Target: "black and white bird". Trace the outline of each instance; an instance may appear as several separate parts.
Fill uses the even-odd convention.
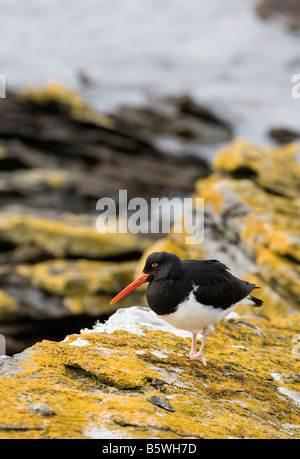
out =
[[[173,253],[163,252],[154,252],[148,256],[142,274],[115,297],[110,303],[114,304],[144,282],[148,282],[146,297],[150,308],[162,319],[175,327],[192,333],[192,340],[191,351],[186,357],[191,360],[199,360],[206,366],[203,352],[209,331],[210,326],[217,323],[234,310],[240,304],[251,304],[257,307],[262,305],[263,301],[251,295],[252,291],[257,288],[255,284],[242,280],[232,275],[224,264],[216,260],[182,260]],[[202,331],[202,342],[199,352],[197,352],[197,334]]]

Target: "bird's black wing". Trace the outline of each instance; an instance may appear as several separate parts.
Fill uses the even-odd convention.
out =
[[[216,260],[203,260],[205,261],[190,260],[191,264],[187,265],[188,269],[192,275],[193,282],[195,286],[194,293],[195,297],[200,303],[213,306],[217,308],[227,309],[232,305],[240,301],[249,295],[255,287],[255,284],[239,279],[231,274],[226,266],[222,263]]]

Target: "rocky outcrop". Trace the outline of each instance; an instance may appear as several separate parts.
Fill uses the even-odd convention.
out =
[[[58,320],[75,317],[82,318],[83,322],[88,318],[107,317],[115,311],[109,304],[110,299],[121,289],[131,281],[136,265],[135,258],[139,258],[149,243],[149,239],[130,234],[98,233],[96,227],[96,217],[85,215],[77,215],[68,213],[46,212],[35,215],[29,209],[19,208],[17,209],[0,213],[0,245],[2,249],[0,256],[0,333],[5,334],[7,341],[7,353],[13,353],[22,350],[25,343],[31,344],[37,340],[36,335],[40,336],[40,331],[44,324],[43,321]],[[61,330],[63,323],[55,325],[53,322],[44,328],[44,332],[50,336],[56,337],[56,330],[60,328],[60,338],[66,334]],[[142,293],[138,293],[136,300],[142,299]],[[27,323],[24,328],[24,319]]]
[[[47,253],[49,257],[72,257],[92,259],[105,259],[121,257],[125,254],[140,252],[147,246],[147,240],[141,238],[137,238],[130,233],[124,233],[116,238],[114,233],[107,232],[103,233],[98,232],[96,228],[96,217],[87,215],[63,214],[46,215],[42,216],[20,211],[16,212],[12,211],[2,212],[0,216],[0,242],[9,246],[33,246]]]
[[[178,235],[174,233],[147,249],[147,253],[158,249],[167,251],[171,244],[174,251],[185,258],[218,258],[231,268],[233,273],[261,286],[260,295],[264,300],[264,307],[254,312],[270,317],[277,313],[284,314],[294,311],[299,311],[300,297],[299,267],[300,263],[300,233],[299,214],[300,166],[298,160],[298,147],[295,143],[280,148],[270,147],[260,148],[241,140],[236,140],[215,156],[213,163],[216,172],[206,179],[196,181],[196,197],[205,198],[205,234],[203,244],[195,245],[185,245],[185,234]],[[244,306],[245,310],[253,312],[252,308]]]
[[[182,143],[187,148],[188,142],[197,142],[198,145],[213,145],[229,141],[232,137],[232,129],[230,125],[201,103],[197,102],[187,94],[176,97],[170,97],[163,99],[156,100],[154,99],[149,102],[148,106],[142,107],[133,107],[125,106],[121,107],[118,113],[122,120],[124,118],[127,120],[141,132],[145,135],[159,139],[169,138],[173,138]]]
[[[42,329],[51,339],[58,338],[49,331],[61,329],[69,316],[71,330],[74,319],[90,325],[95,317],[105,318],[115,311],[108,306],[109,300],[130,281],[136,263],[145,249],[152,243],[148,238],[130,234],[99,234],[96,229],[96,202],[103,197],[113,197],[117,207],[120,189],[126,189],[128,198],[138,197],[185,195],[192,192],[197,178],[210,173],[210,167],[205,160],[188,154],[178,157],[155,146],[152,138],[123,116],[109,116],[96,112],[76,94],[56,82],[51,82],[43,88],[24,88],[16,93],[7,92],[7,98],[0,101],[0,332],[7,337],[7,353],[20,351],[40,338]],[[139,293],[135,298],[139,304],[141,297]]]
[[[65,259],[58,256],[86,246],[85,238],[70,245],[58,238],[57,247],[53,250],[51,225],[46,229],[39,225],[29,242],[39,251],[43,246],[51,253],[56,250],[54,257],[29,263],[17,262],[13,273],[1,272],[12,284],[18,279],[46,294],[35,303],[42,308],[51,297],[63,299],[60,311],[77,312],[89,307],[92,312],[109,304],[104,292],[120,289],[121,284],[126,283],[141,269],[147,254],[155,250],[169,250],[184,258],[217,258],[226,263],[233,273],[260,286],[258,296],[264,300],[262,308],[240,307],[210,334],[206,347],[207,368],[197,361],[188,361],[184,356],[190,348],[190,335],[186,332],[176,330],[159,319],[147,308],[139,306],[120,309],[105,322],[70,335],[60,342],[42,340],[14,357],[2,357],[0,364],[0,383],[3,396],[0,401],[0,438],[126,438],[189,439],[212,438],[299,438],[300,393],[299,389],[300,255],[299,199],[300,167],[298,161],[298,148],[294,143],[281,148],[259,148],[241,140],[237,140],[216,154],[213,164],[215,171],[211,176],[197,181],[195,197],[205,197],[205,236],[202,244],[187,245],[184,234],[171,234],[147,247],[138,263],[129,261],[118,263],[95,260],[91,250],[89,259]],[[8,244],[14,244],[18,233],[13,219],[6,218],[1,230]],[[139,299],[130,294],[123,305],[144,304],[144,290],[139,288]],[[18,314],[18,302],[6,296],[4,303]],[[37,222],[29,219],[30,225]]]
[[[137,196],[148,197],[162,194],[173,195],[192,192],[196,178],[210,173],[210,168],[206,161],[195,155],[185,154],[179,157],[155,147],[151,137],[143,135],[143,129],[139,129],[125,116],[108,116],[96,112],[90,107],[76,94],[55,82],[51,82],[44,88],[24,88],[16,94],[8,92],[7,97],[0,102],[0,186],[1,206],[16,203],[36,208],[48,207],[76,212],[94,211],[97,200],[104,196],[113,196],[117,202],[119,189],[127,189],[129,198]]]
[[[269,19],[278,16],[285,17],[288,27],[293,30],[296,30],[300,28],[300,6],[298,0],[262,0],[257,4],[256,10],[259,15],[263,19]]]
[[[28,349],[11,357],[0,358],[0,438],[156,438],[160,439],[237,438],[299,438],[300,395],[299,390],[300,250],[299,201],[300,168],[297,144],[290,144],[280,148],[255,146],[238,139],[220,151],[213,160],[214,173],[208,176],[208,169],[195,157],[177,158],[161,151],[151,143],[146,132],[142,136],[135,134],[135,123],[94,113],[77,96],[54,84],[41,91],[27,90],[16,96],[9,96],[6,114],[0,127],[0,186],[1,202],[0,225],[0,332],[4,335],[11,354],[21,349],[17,334],[23,335],[22,350],[26,341]],[[190,336],[165,324],[146,308],[143,287],[123,300],[124,308],[114,313],[108,301],[141,270],[147,254],[156,250],[165,250],[176,253],[182,258],[217,258],[229,266],[234,274],[260,286],[259,297],[265,301],[262,308],[240,307],[235,314],[217,325],[206,346],[207,368],[196,361],[187,361],[184,356],[190,345]],[[186,244],[186,234],[172,233],[157,241],[131,234],[99,234],[96,229],[95,203],[102,196],[113,196],[122,186],[135,195],[148,197],[167,188],[173,192],[192,192],[205,200],[205,232],[203,244]],[[205,117],[213,132],[218,124],[223,133],[231,134],[229,127],[186,97],[170,101],[176,108],[176,117],[184,116],[184,122],[192,121],[196,142],[200,139],[196,117]],[[91,321],[109,316],[109,320],[91,329]],[[71,320],[71,334],[65,338],[65,319]],[[175,134],[171,123],[162,135]],[[72,334],[84,326],[88,327],[79,334]],[[52,335],[53,341],[42,339]]]
[[[182,355],[189,350],[190,339],[158,319],[146,308],[134,307],[120,310],[103,325],[99,325],[92,330],[83,330],[80,335],[70,335],[62,342],[43,341],[12,358],[3,359],[0,369],[1,393],[0,408],[0,438],[68,438],[143,439],[258,438],[272,439],[299,438],[299,417],[300,413],[299,374],[297,370],[294,337],[298,331],[300,314],[276,319],[235,317],[217,325],[207,344],[208,364],[206,368],[198,362],[189,361]]]

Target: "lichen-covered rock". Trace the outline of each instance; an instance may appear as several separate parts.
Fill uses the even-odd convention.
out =
[[[65,87],[59,81],[51,80],[45,87],[39,88],[31,87],[27,86],[20,89],[18,95],[19,99],[23,102],[36,104],[42,106],[52,104],[57,106],[63,110],[70,110],[72,117],[79,121],[92,122],[107,129],[112,129],[116,126],[113,118],[96,112],[75,92]]]
[[[23,193],[30,191],[31,193],[45,191],[51,192],[58,190],[62,192],[66,190],[72,190],[73,186],[72,176],[69,172],[58,169],[51,169],[33,168],[28,170],[19,170],[11,172],[0,172],[0,187],[2,193],[18,192]]]
[[[22,307],[20,303],[17,299],[1,290],[0,291],[0,320],[11,320],[22,315]]]
[[[276,314],[286,314],[293,311],[299,311],[300,297],[300,203],[300,167],[297,154],[299,150],[294,143],[281,148],[268,147],[260,148],[241,140],[237,140],[216,155],[213,162],[216,171],[209,177],[197,180],[195,197],[202,197],[205,201],[205,213],[204,217],[205,233],[203,243],[199,245],[189,245],[185,243],[186,234],[177,235],[173,232],[164,240],[159,243],[161,250],[168,250],[168,243],[177,246],[177,252],[185,253],[185,258],[216,258],[228,265],[234,274],[260,286],[258,294],[264,301],[264,307],[254,309],[248,306],[243,307],[249,313],[262,314],[270,318]],[[155,245],[147,249],[148,254]]]
[[[31,279],[33,283],[48,292],[59,295],[75,295],[79,293],[116,292],[132,278],[135,262],[123,262],[116,263],[82,259],[78,260],[71,260],[57,259],[55,260],[50,260],[32,265],[21,265],[16,268],[17,273],[22,276]]]
[[[198,362],[187,360],[184,356],[190,345],[191,338],[161,321],[150,310],[135,307],[118,311],[107,323],[90,330],[83,330],[80,335],[70,335],[62,342],[43,341],[12,358],[3,359],[0,369],[1,398],[0,403],[0,438],[156,438],[160,439],[193,438],[299,438],[300,395],[299,390],[299,356],[295,345],[300,315],[272,319],[237,316],[217,325],[207,344],[208,364],[206,368]]]
[[[220,151],[213,161],[214,168],[223,172],[228,172],[235,177],[249,177],[263,189],[273,194],[283,196],[290,198],[299,198],[300,188],[300,183],[299,179],[300,173],[300,165],[297,161],[297,155],[299,152],[299,146],[295,143],[291,143],[282,147],[259,147],[251,144],[241,139],[237,139],[231,144]]]
[[[77,260],[52,259],[40,263],[32,264],[21,264],[16,266],[13,272],[9,269],[7,275],[3,269],[0,278],[0,317],[5,321],[24,317],[41,319],[50,318],[55,318],[84,314],[91,316],[111,315],[116,308],[109,304],[111,298],[132,281],[136,265],[136,262],[107,262],[81,259]],[[130,305],[132,300],[142,303],[143,291],[136,291],[131,299],[123,305]]]
[[[196,361],[187,361],[183,355],[190,349],[189,333],[177,331],[161,321],[149,309],[136,307],[119,310],[105,323],[78,335],[70,335],[63,342],[42,341],[12,358],[3,359],[0,368],[0,383],[3,396],[0,401],[0,437],[7,438],[300,438],[299,343],[300,263],[299,189],[300,175],[295,146],[290,145],[280,149],[255,147],[242,141],[236,141],[221,152],[214,160],[215,174],[197,182],[195,197],[205,198],[205,232],[203,244],[185,244],[185,234],[172,233],[147,248],[139,263],[107,263],[92,258],[104,257],[100,241],[91,235],[87,216],[84,224],[77,224],[82,217],[66,216],[61,221],[32,216],[19,220],[17,215],[0,220],[0,239],[2,244],[17,246],[24,234],[28,248],[15,254],[16,263],[13,274],[3,262],[0,272],[0,278],[19,279],[27,285],[21,298],[11,297],[9,291],[0,292],[3,308],[17,315],[25,293],[32,295],[31,287],[44,295],[36,298],[30,313],[34,314],[35,308],[47,308],[52,295],[61,301],[52,311],[67,314],[95,313],[99,308],[108,313],[109,291],[119,290],[141,270],[148,252],[166,250],[176,253],[182,258],[216,258],[227,264],[235,274],[260,286],[257,295],[265,301],[261,308],[239,307],[234,315],[217,325],[206,345],[207,368]],[[132,294],[124,298],[124,306],[143,303]],[[32,262],[34,258],[41,258],[44,249],[54,257]],[[120,239],[123,249],[128,250],[127,242]],[[101,240],[107,251],[109,244]],[[76,231],[72,231],[77,217]]]
[[[127,189],[129,198],[137,196],[146,197],[168,194],[190,193],[198,177],[207,175],[210,171],[209,163],[198,156],[187,153],[183,145],[183,156],[174,155],[158,147],[153,136],[145,136],[142,129],[131,123],[129,118],[122,116],[112,117],[96,111],[91,107],[77,94],[57,82],[52,82],[40,88],[25,87],[16,94],[9,92],[0,105],[0,170],[0,188],[1,206],[10,205],[16,201],[32,208],[59,208],[74,212],[93,212],[98,199],[109,196],[118,200],[118,190]],[[46,175],[51,175],[50,186],[60,170],[61,175],[67,186],[56,189],[57,197],[47,191],[42,184],[50,185]],[[34,195],[32,191],[32,186],[40,191]],[[72,186],[72,195],[67,193]],[[25,169],[33,169],[33,173]]]
[[[82,315],[97,317],[110,315],[116,309],[108,304],[112,298],[132,280],[136,266],[134,261],[121,261],[122,257],[132,259],[137,258],[149,244],[149,240],[129,233],[116,235],[111,233],[99,234],[96,229],[95,217],[87,215],[62,214],[55,212],[34,213],[23,210],[1,212],[0,217],[0,247],[6,249],[0,255],[0,319],[5,322],[42,319],[54,319]],[[143,298],[143,292],[136,292],[134,298],[140,305]],[[0,327],[0,333],[10,334],[2,323]],[[124,305],[130,305],[131,301],[126,301]],[[111,259],[117,261],[101,261]]]
[[[6,156],[6,152],[4,147],[2,146],[0,146],[0,160],[4,159]]]
[[[130,233],[118,234],[118,238],[114,233],[98,233],[96,227],[96,218],[83,215],[79,216],[68,214],[55,215],[53,218],[40,216],[31,214],[8,212],[2,212],[0,215],[0,242],[7,242],[16,246],[20,244],[41,247],[49,253],[56,257],[63,257],[70,256],[96,259],[100,259],[112,257],[119,257],[123,254],[144,250],[150,242],[144,238],[140,238]]]
[[[86,314],[91,316],[110,315],[115,309],[109,303],[111,298],[131,282],[134,274],[136,262],[108,262],[80,259],[82,260],[71,260],[57,259],[55,260],[50,260],[32,265],[20,265],[16,267],[17,274],[22,278],[28,279],[32,285],[54,296],[62,299],[62,306],[68,310],[71,315]],[[141,301],[142,297],[142,292],[136,292],[134,297],[137,301]],[[126,304],[132,304],[128,300]]]

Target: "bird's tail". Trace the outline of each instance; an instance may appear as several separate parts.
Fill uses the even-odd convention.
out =
[[[263,305],[263,301],[262,300],[255,297],[251,295],[249,295],[249,299],[255,304],[252,306],[259,307]]]

